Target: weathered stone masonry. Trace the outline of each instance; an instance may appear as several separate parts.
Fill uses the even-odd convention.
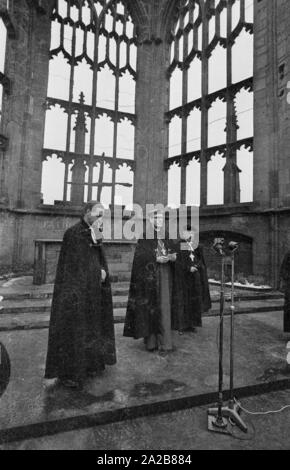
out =
[[[6,73],[11,81],[11,94],[4,93],[2,126],[0,132],[9,139],[7,149],[0,151],[1,160],[0,215],[0,266],[15,267],[21,264],[32,264],[34,255],[34,240],[41,238],[61,238],[65,228],[77,220],[78,212],[71,210],[43,207],[40,202],[43,139],[50,40],[50,13],[53,6],[53,0],[15,0],[10,2],[8,15],[15,30],[15,38],[9,37],[7,44]],[[287,101],[287,84],[290,80],[290,4],[288,0],[255,0],[254,45],[254,202],[250,204],[232,204],[210,207],[202,206],[200,226],[205,238],[220,230],[239,234],[252,241],[252,262],[249,270],[275,285],[277,281],[278,268],[285,250],[290,248],[290,105]],[[175,0],[135,0],[128,2],[132,16],[139,29],[138,73],[136,111],[137,119],[135,143],[135,158],[136,164],[134,201],[142,205],[156,201],[166,203],[167,191],[167,173],[163,162],[167,158],[168,130],[165,114],[168,109],[169,83],[166,75],[169,47],[166,39],[174,14]],[[5,10],[6,2],[1,1],[1,10]]]

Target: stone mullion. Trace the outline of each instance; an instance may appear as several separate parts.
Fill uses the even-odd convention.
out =
[[[99,31],[101,25],[97,24],[95,34],[94,54],[93,75],[92,100],[91,120],[90,133],[90,148],[89,152],[90,156],[89,163],[88,186],[88,201],[92,200],[93,178],[94,161],[95,145],[95,137],[96,113],[97,95],[98,73],[99,51]]]
[[[85,152],[85,136],[87,131],[86,126],[86,118],[84,112],[80,109],[76,120],[75,131],[75,146],[74,153],[79,156],[75,157],[75,162],[71,170],[71,202],[78,206],[82,205],[84,198],[86,167],[83,156]],[[81,93],[80,98],[80,103],[83,103],[84,99],[83,93]]]
[[[208,106],[207,101],[209,78],[208,74],[209,72],[209,59],[207,55],[206,50],[208,45],[209,37],[209,22],[203,10],[203,19],[202,26],[203,30],[202,39],[202,92],[201,115],[201,144],[200,167],[200,206],[207,206],[207,195],[208,179],[207,172],[208,166],[207,153],[206,151],[208,147]]]
[[[224,168],[224,204],[238,203],[240,202],[239,179],[239,171],[236,164],[237,162],[237,151],[231,149],[231,143],[236,142],[237,138],[237,129],[235,105],[234,101],[235,97],[233,93],[230,91],[232,83],[232,43],[230,39],[232,28],[232,4],[228,4],[227,11],[227,49],[226,53],[227,57],[227,99],[226,136],[226,142],[227,146],[226,155],[226,164]]]
[[[119,98],[120,76],[119,70],[120,66],[120,38],[118,37],[117,47],[116,68],[116,73],[115,96],[115,108],[114,127],[113,150],[113,160],[114,162],[112,170],[112,187],[111,202],[114,206],[115,201],[115,197],[116,171],[117,146],[118,132],[118,118]]]
[[[240,0],[240,20],[243,24],[245,21],[245,0]]]
[[[185,107],[188,101],[188,69],[184,67],[182,73],[182,104],[183,108],[182,115],[182,125],[181,148],[181,154],[183,158],[187,151],[187,113]],[[187,166],[182,158],[181,161],[181,179],[180,202],[182,204],[186,204],[186,172]],[[184,34],[183,49],[183,63],[185,63],[185,59],[187,55],[188,47],[188,34],[186,33]]]
[[[73,26],[72,45],[71,70],[70,75],[69,94],[68,115],[67,131],[66,144],[65,171],[64,178],[64,184],[63,201],[66,202],[67,200],[68,178],[69,176],[69,165],[70,143],[71,139],[72,121],[72,111],[73,93],[74,79],[75,57],[76,35],[76,29],[75,25]]]

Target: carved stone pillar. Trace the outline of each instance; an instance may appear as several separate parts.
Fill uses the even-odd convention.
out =
[[[73,205],[80,206],[83,204],[84,200],[84,189],[85,177],[87,169],[82,160],[77,160],[74,164],[71,171],[72,171],[71,192],[71,202]]]
[[[224,204],[235,204],[240,202],[240,186],[239,175],[241,172],[237,165],[234,157],[232,158],[229,157],[223,169],[224,175]]]
[[[77,117],[75,129],[75,153],[79,155],[74,164],[71,170],[72,174],[71,189],[71,203],[78,206],[82,205],[84,201],[84,197],[85,177],[87,169],[81,156],[85,153],[85,136],[87,132],[86,123],[86,117],[83,110],[80,109]],[[81,92],[80,99],[80,104],[84,104],[84,96]]]
[[[11,80],[12,85],[10,94],[6,96],[3,105],[3,113],[2,132],[9,140],[9,145],[3,157],[3,166],[6,174],[1,178],[2,193],[6,195],[6,205],[11,208],[34,209],[40,204],[41,194],[42,155],[45,114],[45,102],[47,94],[47,87],[50,40],[50,19],[48,11],[44,15],[42,10],[35,9],[34,4],[27,1],[15,2],[10,2],[12,20],[15,27],[16,39],[7,41],[7,56],[5,73]]]
[[[167,203],[168,174],[164,166],[164,161],[168,155],[168,124],[165,119],[165,115],[169,107],[169,81],[166,75],[166,71],[169,65],[169,55],[170,47],[166,37],[166,28],[162,22],[165,2],[161,1],[149,0],[146,4],[147,17],[144,18],[142,27],[140,31],[137,70],[138,78],[136,86],[136,110],[137,120],[135,144],[135,152],[136,166],[134,188],[134,202],[144,207],[147,203]]]
[[[229,96],[227,102],[227,124],[226,128],[227,136],[227,142],[226,163],[223,169],[224,173],[224,204],[236,204],[240,203],[240,184],[239,175],[241,172],[237,165],[237,154],[236,150],[231,148],[231,143],[236,142],[237,138],[237,131],[238,127],[234,100],[232,96]]]
[[[227,105],[226,132],[226,142],[227,146],[226,155],[226,163],[223,169],[224,173],[224,204],[236,204],[240,203],[240,188],[239,175],[240,171],[237,165],[237,152],[231,145],[237,141],[237,129],[238,131],[237,116],[235,106],[235,96],[229,89],[233,82],[232,74],[233,62],[232,51],[233,43],[231,40],[230,43],[227,47],[226,53],[227,57],[227,92],[226,101]],[[227,37],[230,38],[232,27],[232,4],[227,10]]]
[[[165,73],[166,69],[166,55],[167,45],[159,45],[154,42],[147,44],[142,44],[139,49],[138,70],[137,95],[136,110],[137,117],[136,138],[136,166],[134,190],[134,201],[142,206],[148,203],[166,203],[167,199],[167,173],[164,168],[164,161],[167,157],[168,129],[164,116],[168,108],[168,103],[169,83]]]

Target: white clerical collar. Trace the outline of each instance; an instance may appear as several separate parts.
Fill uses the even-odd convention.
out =
[[[97,244],[97,239],[93,228],[90,224],[89,227],[91,233],[91,237],[94,244]]]
[[[86,224],[88,227],[90,231],[92,240],[94,244],[97,244],[97,239],[93,228],[92,225],[91,225],[84,219],[83,219]]]
[[[191,240],[189,241],[188,239],[186,242],[188,245],[190,249],[190,251],[194,251],[193,241]]]

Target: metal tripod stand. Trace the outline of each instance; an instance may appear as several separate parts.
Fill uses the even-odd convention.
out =
[[[220,314],[219,337],[219,380],[218,403],[217,407],[211,408],[208,411],[208,428],[210,431],[222,433],[228,433],[228,427],[229,421],[239,427],[243,432],[247,432],[247,427],[240,415],[240,406],[235,402],[234,391],[234,334],[235,330],[234,325],[235,308],[234,301],[234,285],[235,263],[235,253],[238,249],[238,245],[232,241],[229,245],[231,256],[231,305],[230,309],[231,315],[230,338],[230,396],[228,405],[224,406],[223,399],[223,346],[224,316],[225,294],[225,258],[226,254],[224,250],[220,248],[219,252],[222,260],[221,286],[220,295]]]

